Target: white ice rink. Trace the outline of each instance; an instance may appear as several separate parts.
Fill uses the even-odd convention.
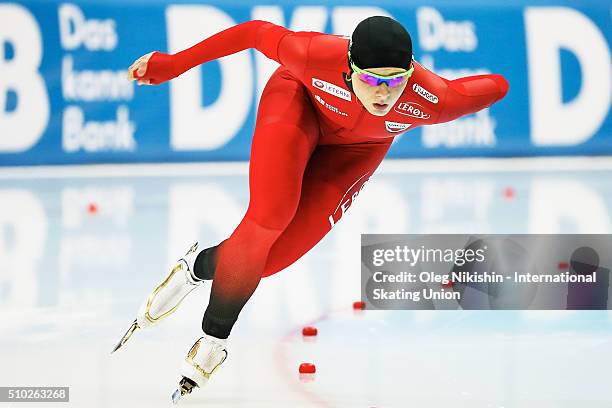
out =
[[[470,311],[352,311],[352,303],[360,297],[360,233],[610,233],[612,208],[612,159],[607,158],[385,161],[332,232],[298,263],[270,278],[264,279],[242,314],[230,337],[229,359],[204,390],[197,390],[182,404],[187,407],[294,408],[612,408],[612,397],[608,391],[612,353],[612,315],[606,311],[572,312]],[[208,164],[17,168],[0,168],[0,386],[70,386],[70,403],[45,404],[78,408],[171,407],[170,396],[177,384],[179,363],[197,337],[210,286],[188,297],[179,311],[157,328],[137,333],[123,349],[111,356],[110,351],[132,321],[142,300],[166,273],[167,268],[197,238],[203,247],[214,245],[228,236],[244,214],[248,199],[247,164]],[[301,379],[297,369],[301,362],[316,363],[317,374]],[[304,325],[315,325],[320,333],[314,341],[305,341],[300,334]],[[22,408],[39,407],[40,403],[0,403],[0,407]]]

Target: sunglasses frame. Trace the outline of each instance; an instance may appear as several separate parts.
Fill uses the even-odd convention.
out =
[[[405,72],[388,76],[382,76],[360,68],[355,65],[353,61],[349,49],[348,54],[349,63],[354,72],[361,74],[365,74],[373,77],[378,80],[378,85],[369,85],[373,86],[377,86],[383,83],[390,87],[389,80],[402,77],[406,77],[408,79],[411,77],[414,71],[414,64],[412,60],[410,69]]]

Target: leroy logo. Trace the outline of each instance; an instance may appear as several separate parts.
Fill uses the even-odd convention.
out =
[[[394,111],[400,114],[424,120],[428,119],[432,116],[424,112],[423,106],[417,103],[411,102],[402,102],[395,106]]]
[[[438,97],[425,89],[418,84],[415,83],[413,86],[413,91],[420,95],[420,96],[433,103],[436,104],[438,103]]]
[[[341,199],[333,213],[329,215],[328,219],[330,224],[330,229],[334,227],[335,225],[342,217],[347,211],[365,186],[365,183],[368,181],[370,173],[368,172],[357,179],[347,190]]]
[[[351,93],[348,91],[338,86],[320,79],[312,77],[312,85],[317,88],[325,92],[345,100],[351,101]]]
[[[394,133],[400,132],[405,130],[409,128],[412,124],[401,123],[397,122],[385,121],[386,130],[389,132]]]

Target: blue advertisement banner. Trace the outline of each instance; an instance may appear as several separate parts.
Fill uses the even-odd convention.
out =
[[[612,124],[609,115],[612,91],[610,3],[599,1],[523,2],[470,2],[461,5],[437,0],[426,5],[383,2],[376,6],[336,1],[295,5],[287,1],[279,5],[215,2],[200,4],[153,2],[88,2],[70,3],[31,1],[0,4],[0,165],[248,160],[258,101],[269,76],[279,65],[251,48],[195,68],[165,85],[137,87],[126,79],[126,68],[137,58],[151,51],[176,52],[236,24],[254,19],[270,21],[296,31],[315,31],[349,35],[358,22],[371,15],[389,15],[402,23],[412,34],[416,61],[448,79],[484,73],[500,73],[510,82],[510,91],[504,100],[481,112],[448,123],[414,129],[397,137],[388,157],[534,156],[539,155],[612,155]]]

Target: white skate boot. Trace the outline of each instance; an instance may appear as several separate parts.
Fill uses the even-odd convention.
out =
[[[194,271],[194,265],[198,252],[198,243],[196,242],[187,252],[183,258],[179,259],[163,282],[157,286],[141,305],[137,317],[132,324],[126,333],[113,350],[113,353],[125,344],[137,329],[151,327],[167,317],[177,310],[183,299],[196,288],[201,285],[204,281],[196,279]]]
[[[172,398],[173,403],[177,404],[181,398],[190,393],[196,387],[203,387],[208,381],[210,377],[226,359],[228,354],[226,348],[227,340],[214,337],[205,334],[203,337],[199,338],[191,348],[181,365],[180,372],[182,379],[180,380],[178,389],[173,393]]]

